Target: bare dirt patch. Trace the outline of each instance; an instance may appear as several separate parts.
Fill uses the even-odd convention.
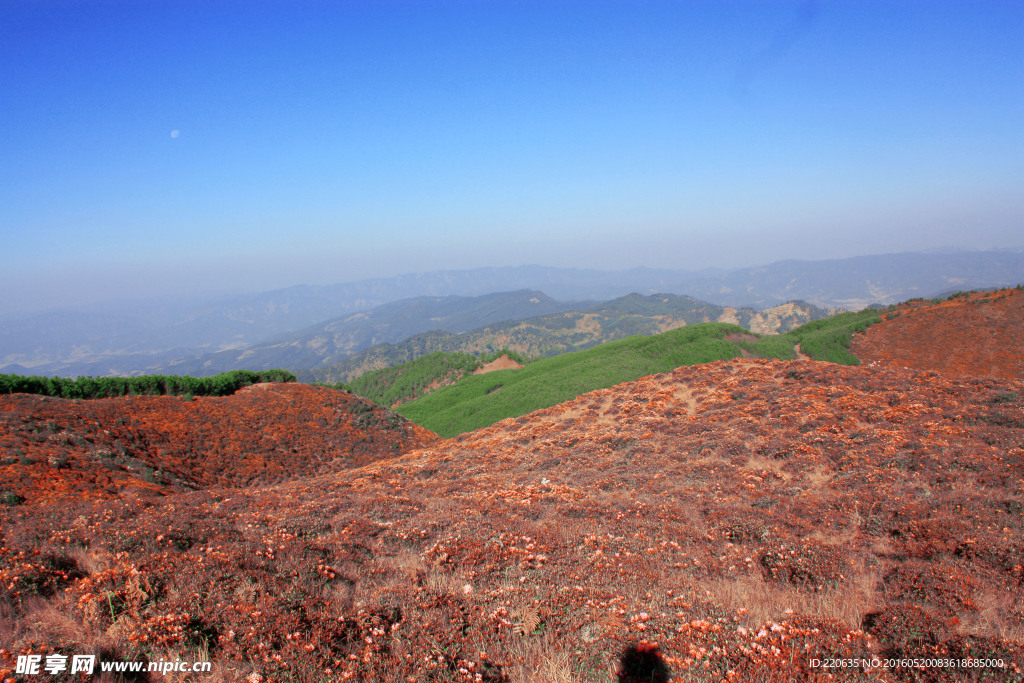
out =
[[[735,333],[724,336],[724,340],[738,344],[746,343],[751,344],[757,342],[758,338],[750,334],[742,333]],[[740,351],[742,358],[747,359],[751,359],[755,357],[753,353],[747,349],[741,346]],[[732,322],[736,324],[735,320],[721,320],[725,322]]]
[[[524,366],[511,359],[507,354],[501,356],[493,361],[484,365],[473,372],[474,375],[484,374],[498,370],[515,369],[520,369]]]
[[[725,340],[735,343],[755,343],[759,340],[756,336],[744,333],[737,333],[735,334],[731,334],[724,336]]]

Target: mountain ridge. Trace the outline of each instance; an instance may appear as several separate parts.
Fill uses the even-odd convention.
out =
[[[570,310],[577,304],[557,301],[540,291],[525,289],[512,292],[501,292],[474,297],[450,296],[439,297],[427,296],[406,299],[323,322],[295,333],[290,333],[235,351],[225,351],[210,355],[174,361],[158,369],[184,374],[203,375],[231,369],[244,363],[246,367],[276,367],[282,365],[300,368],[316,367],[338,361],[369,346],[398,342],[436,327],[442,327],[455,333],[468,330],[479,325],[480,321],[495,322]]]

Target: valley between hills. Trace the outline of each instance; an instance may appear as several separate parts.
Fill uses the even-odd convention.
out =
[[[699,344],[727,355],[637,376],[443,439],[403,416],[341,389],[292,383],[258,383],[223,397],[139,396],[76,400],[20,394],[0,395],[0,680],[39,680],[14,672],[19,654],[97,654],[113,660],[212,660],[212,674],[158,677],[183,681],[633,681],[621,660],[625,652],[658,653],[663,666],[644,681],[1024,681],[1024,339],[1024,290],[1010,289],[899,305],[842,318],[849,339],[836,345],[827,321],[813,322],[784,338],[747,336],[721,326]],[[529,372],[534,362],[436,386],[427,399],[467,381],[502,383],[494,398],[513,386],[500,378]],[[808,354],[831,353],[857,364],[795,359],[795,344]],[[853,660],[894,662],[875,667],[819,665]],[[616,342],[637,353],[637,340]]]

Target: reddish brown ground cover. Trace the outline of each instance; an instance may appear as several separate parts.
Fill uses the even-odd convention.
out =
[[[1024,378],[1024,289],[1008,289],[992,292],[974,293],[937,303],[919,301],[906,304],[863,333],[854,336],[849,350],[864,362],[938,371],[951,376],[987,376],[1017,379]]]
[[[288,479],[336,471],[390,457],[436,441],[438,437],[398,416],[352,395],[326,388],[291,383],[253,385],[227,397],[199,397],[189,401],[180,397],[142,396],[77,401],[22,394],[0,395],[0,493],[28,503],[52,501],[68,496],[104,499],[115,497],[156,496],[218,484],[228,486],[275,483]]]
[[[36,504],[2,508],[0,560],[0,661],[10,666],[18,652],[105,652],[107,656],[213,658],[213,681],[610,681],[624,648],[662,653],[675,681],[877,680],[881,681],[1024,680],[1024,383],[881,367],[846,367],[822,363],[736,360],[690,367],[588,394],[570,402],[361,468],[263,488],[210,488],[165,497],[158,506],[143,500],[71,501],[58,509]],[[995,659],[1002,665],[965,668],[926,666],[815,668],[811,661],[851,657]]]

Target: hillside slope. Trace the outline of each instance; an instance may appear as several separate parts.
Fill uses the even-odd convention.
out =
[[[443,436],[449,437],[492,424],[504,418],[522,415],[569,400],[594,389],[605,388],[646,375],[670,370],[680,366],[739,357],[742,349],[726,337],[745,334],[744,328],[724,323],[702,323],[651,336],[634,336],[579,351],[534,361],[523,368],[466,377],[454,384],[442,387],[422,397],[399,406],[396,410],[414,422]]]
[[[354,396],[331,389],[290,383],[253,385],[227,397],[202,397],[187,401],[180,397],[144,396],[86,400],[69,400],[25,394],[0,395],[0,494],[10,502],[34,504],[72,496],[101,499],[161,496],[211,485],[236,486],[273,483],[293,478],[336,471],[395,456],[438,440],[436,436],[398,416]]]
[[[485,372],[523,366],[507,354],[512,352],[503,351],[499,353],[477,356],[468,354],[435,352],[412,361],[362,375],[346,385],[350,391],[379,405],[394,408],[398,405],[418,398],[442,387],[453,384],[470,374],[481,374]]]
[[[1021,680],[1024,651],[1024,518],[1024,429],[1019,417],[1024,383],[949,377],[894,368],[847,367],[825,363],[733,360],[685,368],[581,396],[572,401],[363,468],[261,489],[213,489],[170,497],[159,507],[129,500],[112,505],[70,500],[57,516],[36,505],[0,509],[5,546],[0,554],[0,638],[0,668],[23,652],[97,652],[108,658],[212,658],[220,680],[434,680],[611,682],[625,646],[655,642],[676,681],[834,680],[839,681]],[[971,665],[823,669],[814,659],[851,658],[971,658]]]
[[[716,322],[735,324],[759,334],[785,332],[809,321],[826,317],[827,311],[803,302],[792,302],[761,311],[718,306],[691,297],[666,294],[630,295],[579,310],[493,324],[459,334],[436,330],[412,337],[399,344],[385,344],[367,349],[333,365],[295,372],[301,381],[348,382],[368,372],[408,362],[434,352],[484,354],[509,349],[529,359],[581,350],[634,335],[652,335],[699,323]]]
[[[865,362],[937,371],[950,376],[987,376],[1008,379],[1024,379],[1024,290],[1018,288],[954,296],[942,302],[905,302],[862,334],[855,335],[850,345],[850,352]]]

